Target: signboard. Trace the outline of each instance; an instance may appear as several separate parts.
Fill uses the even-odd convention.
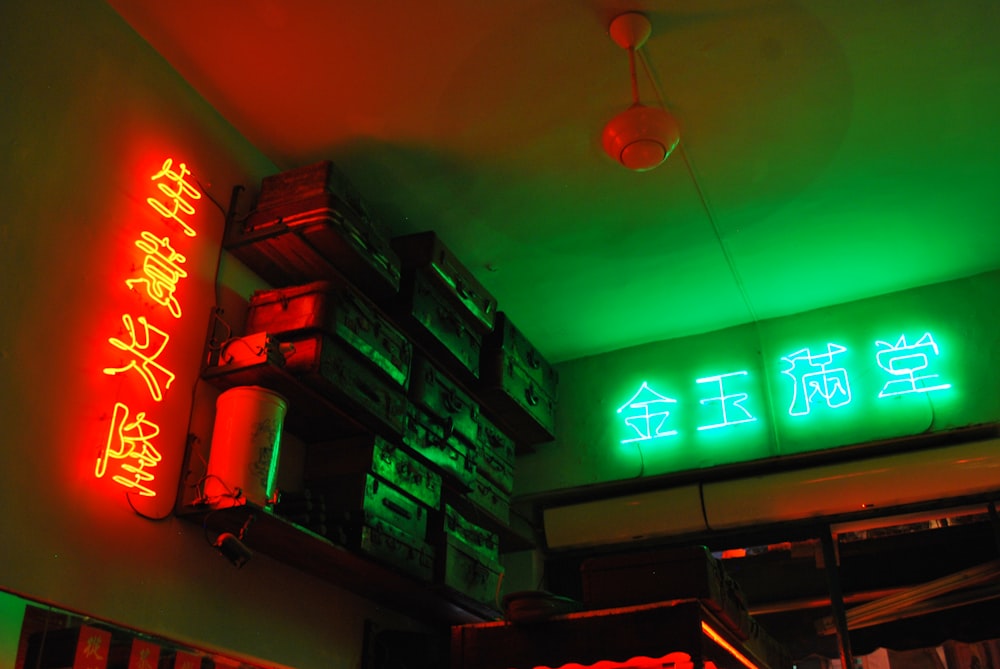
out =
[[[139,207],[123,202],[116,244],[107,255],[122,272],[106,292],[104,309],[116,319],[108,324],[100,369],[93,373],[104,375],[107,394],[105,411],[106,423],[95,459],[90,463],[98,483],[118,487],[137,511],[156,516],[166,515],[173,507],[185,448],[192,397],[206,331],[207,313],[190,313],[189,306],[203,304],[204,279],[206,259],[217,257],[219,249],[199,236],[203,199],[200,187],[188,164],[169,155],[150,165],[141,192],[130,194]]]
[[[1000,396],[995,391],[994,370],[1000,362],[1000,314],[993,304],[1000,291],[1000,271],[698,335],[648,344],[558,364],[560,379],[555,441],[518,458],[517,494],[543,493],[566,488],[706,469],[746,462],[769,462],[793,456],[1000,421]]]
[[[854,420],[850,409],[875,402],[889,404],[894,397],[951,391],[954,385],[938,371],[954,363],[946,350],[943,354],[931,331],[914,335],[903,332],[889,341],[879,339],[867,347],[850,347],[842,340],[811,345],[788,352],[764,367],[763,373],[773,376],[764,388],[776,388],[769,393],[756,385],[746,369],[728,370],[689,380],[687,389],[683,388],[684,380],[665,374],[656,389],[646,380],[616,411],[624,427],[623,444],[652,443],[683,436],[676,414],[685,410],[694,413],[695,431],[722,430],[736,437],[743,425],[769,419],[770,402],[779,402],[778,411],[785,411],[791,419],[775,422],[808,424],[826,417],[825,425],[835,424],[841,413],[844,421]],[[682,394],[695,398],[682,402],[679,398]]]
[[[111,632],[86,625],[81,625],[72,669],[105,669],[108,663],[111,641]]]
[[[157,644],[139,639],[133,639],[129,659],[128,669],[158,669],[160,653],[161,648]]]

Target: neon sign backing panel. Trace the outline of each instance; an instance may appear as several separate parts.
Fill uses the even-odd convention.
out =
[[[219,252],[218,241],[198,234],[205,214],[202,210],[202,192],[188,164],[170,156],[160,157],[141,182],[137,206],[122,205],[117,238],[130,241],[111,258],[123,270],[120,280],[107,291],[105,308],[116,310],[117,328],[107,330],[98,373],[106,378],[107,395],[102,432],[95,460],[91,460],[93,476],[100,485],[112,486],[127,495],[132,507],[152,516],[163,516],[173,508],[186,444],[193,386],[197,379],[206,323],[204,315],[215,291],[204,283]]]
[[[555,442],[519,459],[518,490],[522,494],[766,460],[1000,421],[1000,395],[996,391],[995,373],[1000,361],[1000,311],[994,307],[995,295],[1000,294],[1000,271],[689,337],[653,343],[559,364],[560,383]]]

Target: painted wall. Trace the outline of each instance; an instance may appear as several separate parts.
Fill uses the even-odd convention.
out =
[[[0,220],[0,429],[0,536],[0,589],[224,654],[302,668],[359,666],[364,618],[403,628],[415,626],[348,592],[258,555],[238,571],[209,547],[201,527],[168,515],[176,488],[192,398],[201,406],[212,406],[213,390],[196,384],[200,352],[215,294],[216,260],[224,222],[223,213],[234,185],[252,187],[276,167],[245,141],[104,3],[43,1],[6,4],[0,28],[3,103],[0,107],[0,197],[5,211]],[[143,471],[158,474],[152,481],[135,476],[131,488],[114,482],[111,473],[97,479],[94,464],[108,446],[117,403],[133,402],[132,421],[143,412],[163,429],[155,443],[161,459]],[[144,318],[172,336],[167,352],[174,379],[153,373],[167,391],[158,403],[135,371],[107,374],[105,369],[126,367],[130,356],[110,341],[129,343],[129,327],[122,315]],[[154,213],[147,199],[163,195],[154,176],[168,158],[185,163],[201,196],[191,217],[198,236],[189,237],[177,223]],[[176,297],[184,315],[170,314],[168,294],[156,303],[150,285],[124,283],[143,277],[142,232],[173,244]],[[261,284],[225,255],[218,269],[223,288],[218,296],[233,322],[239,324],[245,296]],[[138,494],[138,483],[158,493],[156,498]],[[165,517],[154,522],[133,512],[128,499],[149,517]]]
[[[1000,360],[996,295],[1000,293],[1000,271],[698,336],[650,344],[561,364],[556,427],[558,440],[518,459],[516,494],[531,495],[563,489],[723,466],[745,461],[765,461],[814,451],[993,422],[1000,419],[1000,395],[996,391],[995,371]]]

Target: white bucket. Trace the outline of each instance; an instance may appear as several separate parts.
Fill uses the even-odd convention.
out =
[[[207,473],[209,480],[206,490],[212,491],[211,497],[223,486],[223,494],[236,493],[238,488],[247,501],[263,506],[273,502],[275,498],[280,443],[287,402],[282,396],[265,388],[254,386],[240,386],[225,391],[217,398],[215,419]]]

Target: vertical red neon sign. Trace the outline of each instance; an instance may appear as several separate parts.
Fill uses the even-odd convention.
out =
[[[119,354],[119,365],[103,367],[103,374],[111,376],[128,375],[140,378],[146,390],[114,403],[106,441],[97,458],[95,476],[102,479],[110,472],[112,480],[132,493],[145,497],[156,497],[156,468],[162,458],[156,442],[161,430],[158,423],[157,406],[170,390],[176,375],[160,359],[167,349],[176,321],[182,317],[182,307],[176,295],[179,285],[188,275],[184,267],[187,257],[175,248],[169,235],[159,235],[144,229],[134,244],[142,253],[141,276],[123,281],[128,290],[143,292],[156,307],[151,317],[121,314],[124,336],[108,337],[112,355]],[[197,213],[193,202],[201,199],[201,193],[187,177],[191,174],[184,162],[174,167],[173,158],[167,158],[150,180],[156,183],[160,196],[147,198],[147,202],[170,230],[179,226],[185,237],[192,238],[197,234],[186,218]]]

